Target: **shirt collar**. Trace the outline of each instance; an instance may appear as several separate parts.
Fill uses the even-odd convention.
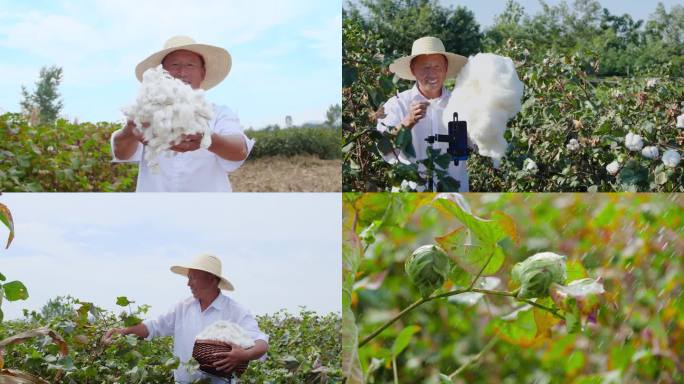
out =
[[[217,310],[220,310],[220,306],[224,303],[227,298],[222,292],[219,292],[219,294],[210,305],[206,308],[205,312],[210,309],[213,308]],[[195,298],[194,301],[201,313],[201,306],[199,300],[200,299]]]

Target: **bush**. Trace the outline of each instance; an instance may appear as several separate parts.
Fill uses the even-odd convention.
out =
[[[49,302],[40,312],[25,312],[25,319],[0,323],[0,340],[23,331],[48,326],[64,339],[69,349],[68,356],[59,356],[57,345],[49,343],[45,338],[36,337],[23,343],[6,347],[4,356],[5,368],[18,369],[41,377],[52,383],[120,383],[124,382],[173,383],[173,371],[180,363],[172,354],[172,338],[166,337],[143,342],[132,335],[115,338],[111,345],[105,347],[100,340],[104,333],[112,327],[136,324],[147,311],[150,306],[143,305],[117,315],[88,303],[82,302],[70,297],[59,297]],[[288,313],[283,310],[270,315],[256,316],[260,327],[270,337],[267,361],[253,361],[242,377],[241,383],[320,383],[337,382],[341,381],[340,356],[340,316],[332,313],[324,316],[302,309],[298,315]],[[129,305],[127,299],[120,302]]]
[[[249,158],[256,158],[273,156],[315,155],[322,159],[336,159],[341,158],[341,133],[339,129],[334,129],[322,127],[295,127],[284,129],[280,129],[276,127],[275,129],[261,130],[248,130],[244,132],[247,136],[256,140],[256,141]]]
[[[117,124],[100,122],[96,124],[89,123],[73,124],[61,119],[52,124],[31,126],[21,114],[7,113],[0,116],[0,190],[7,191],[130,191],[134,189],[137,172],[137,164],[113,164],[109,142],[110,134],[121,126]]]

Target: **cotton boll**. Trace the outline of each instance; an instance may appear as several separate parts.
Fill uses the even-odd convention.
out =
[[[195,340],[212,340],[235,344],[244,349],[249,348],[255,345],[254,341],[241,326],[235,323],[222,320],[219,320],[205,328],[201,333],[196,336]]]
[[[620,167],[618,161],[613,161],[606,166],[606,169],[609,174],[614,175],[618,173]]]
[[[684,114],[680,114],[676,119],[676,127],[679,128],[684,128]]]
[[[509,58],[487,53],[481,53],[469,58],[468,63],[464,66],[456,80],[455,86],[443,115],[445,127],[453,118],[454,111],[458,113],[460,119],[468,122],[468,135],[471,141],[477,145],[479,154],[492,158],[496,167],[505,154],[508,144],[504,138],[507,121],[520,111],[524,85],[518,78],[513,61]]]
[[[671,149],[664,152],[662,158],[663,163],[668,167],[673,168],[674,168],[680,163],[681,157],[679,153],[676,151]]]
[[[567,149],[571,151],[577,151],[580,147],[580,146],[579,142],[575,139],[574,138],[570,140],[566,146]]]
[[[631,132],[629,132],[625,137],[625,146],[631,151],[638,151],[642,149],[643,145],[643,140],[640,135],[635,134]]]
[[[531,159],[527,158],[524,162],[523,167],[524,170],[528,172],[533,174],[537,173],[538,169],[536,162]]]
[[[143,80],[135,104],[122,108],[124,116],[135,123],[137,129],[141,131],[146,142],[145,160],[153,172],[158,171],[158,165],[157,156],[162,155],[176,154],[168,149],[171,145],[181,143],[183,135],[202,133],[203,137],[200,146],[206,149],[211,145],[211,135],[212,131],[209,123],[213,117],[213,108],[204,98],[204,90],[195,90],[180,80],[174,78],[159,65],[155,68],[148,69],[143,75]],[[143,128],[143,123],[150,123],[149,127]]]
[[[651,159],[655,159],[658,157],[659,153],[658,148],[654,146],[647,146],[642,149],[642,154],[643,156]]]

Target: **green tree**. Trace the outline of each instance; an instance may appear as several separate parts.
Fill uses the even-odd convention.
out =
[[[329,127],[338,127],[341,123],[341,119],[342,109],[340,104],[334,104],[329,107],[326,113],[326,120],[325,125]]]
[[[40,124],[47,124],[52,123],[56,120],[63,105],[58,89],[62,79],[63,72],[61,67],[53,66],[40,68],[39,80],[35,83],[36,88],[31,94],[23,85],[21,90],[22,98],[20,104],[24,112],[28,114],[33,113],[33,111],[37,111],[39,115]]]
[[[443,42],[447,51],[458,53],[466,56],[480,51],[482,36],[479,25],[476,21],[473,12],[463,7],[443,7],[435,0],[360,0],[361,9],[349,2],[347,11],[343,12],[343,17],[359,20],[364,29],[378,35],[381,39],[380,44],[385,54],[402,55],[410,51],[413,41],[424,36],[434,36],[440,38]]]

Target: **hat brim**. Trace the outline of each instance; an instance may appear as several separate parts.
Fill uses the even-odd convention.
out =
[[[174,51],[181,50],[186,50],[194,52],[202,56],[204,60],[206,73],[204,79],[200,85],[200,88],[207,90],[219,84],[230,72],[232,65],[232,59],[227,50],[219,47],[203,44],[188,44],[165,49],[157,52],[151,55],[139,63],[135,69],[136,78],[141,82],[143,73],[148,69],[157,67],[168,54]]]
[[[216,275],[210,271],[202,268],[198,266],[183,266],[175,265],[170,267],[171,272],[184,276],[188,276],[189,269],[193,269],[200,270],[213,274],[219,278],[220,280],[218,287],[223,290],[234,291],[234,287],[228,280],[221,276]]]
[[[436,54],[440,54],[446,57],[448,63],[446,77],[447,79],[456,77],[460,71],[467,62],[467,58],[466,57],[449,52],[431,51],[414,55],[406,56],[396,59],[389,67],[390,71],[399,77],[406,80],[417,80],[411,71],[410,64],[412,60],[416,57],[423,55]]]

